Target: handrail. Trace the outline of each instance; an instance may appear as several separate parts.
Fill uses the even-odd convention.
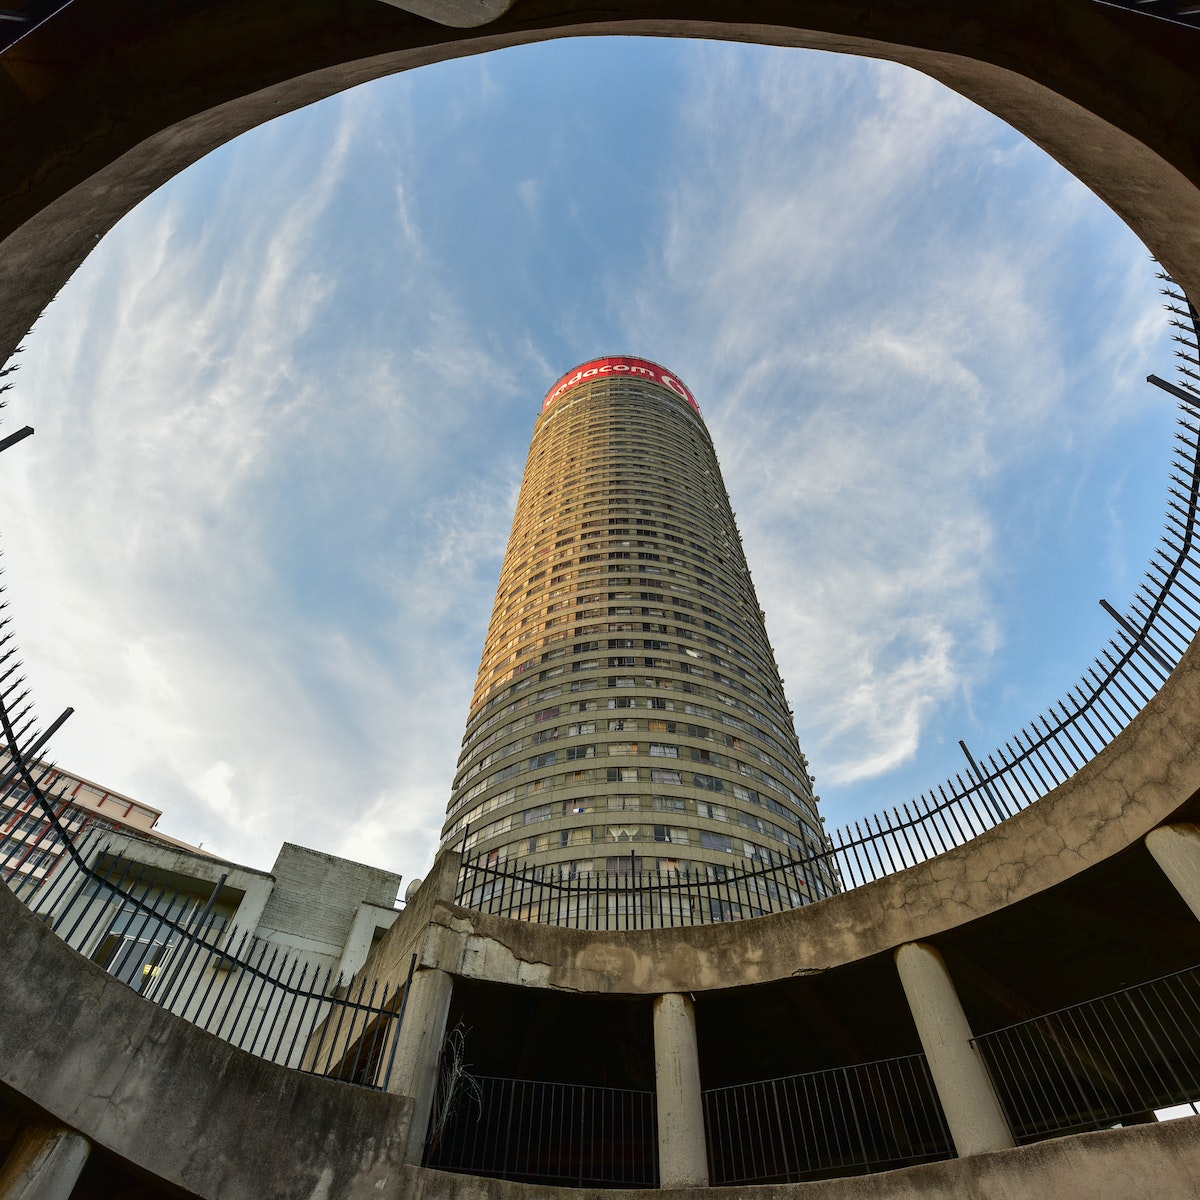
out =
[[[909,1055],[706,1089],[702,1096],[711,1181],[716,1186],[779,1183],[880,1171],[954,1157],[953,1143],[924,1053]]]
[[[1025,1143],[1069,1132],[1147,1120],[1158,1110],[1200,1103],[1200,967],[1193,967],[1002,1027],[972,1039],[985,1064],[1015,1139]]]
[[[456,1073],[442,1060],[423,1164],[441,1170],[542,1184],[574,1186],[647,1188],[658,1184],[658,1137],[655,1092],[651,1090]]]

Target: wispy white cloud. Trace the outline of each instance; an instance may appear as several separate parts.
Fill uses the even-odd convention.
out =
[[[532,178],[521,180],[517,187],[517,192],[521,202],[532,217],[537,215],[541,200],[541,185],[539,180]]]
[[[471,684],[458,644],[463,620],[481,630],[494,580],[481,581],[477,564],[502,549],[506,529],[496,525],[520,464],[494,464],[495,478],[455,473],[455,448],[472,451],[468,410],[446,402],[484,376],[502,391],[508,371],[481,347],[423,240],[412,185],[399,166],[389,183],[394,230],[418,277],[358,303],[348,297],[335,232],[380,115],[356,96],[308,126],[309,139],[287,146],[265,131],[259,173],[288,181],[245,206],[220,189],[243,185],[238,176],[207,198],[219,216],[197,224],[198,198],[154,198],[120,225],[51,310],[28,347],[20,403],[40,432],[5,484],[6,531],[21,641],[36,671],[43,710],[73,703],[80,713],[55,745],[60,760],[167,810],[166,828],[246,861],[269,862],[283,837],[413,871],[434,847]],[[398,328],[381,346],[376,328],[382,311]],[[455,589],[444,594],[427,578],[434,570]]]
[[[662,70],[637,73],[637,130],[584,106],[582,81],[597,80],[595,105],[610,104],[609,47],[529,48],[518,59],[445,65],[431,78],[390,80],[256,131],[145,204],[104,241],[31,338],[12,414],[38,426],[38,438],[5,456],[2,497],[15,619],[45,715],[73,703],[79,712],[56,745],[61,761],[166,810],[165,828],[247,862],[269,864],[281,837],[416,873],[436,845],[540,389],[573,363],[563,357],[626,348],[672,364],[702,397],[806,746],[820,778],[845,790],[889,776],[937,735],[939,714],[973,701],[1014,635],[1014,610],[1005,597],[1017,527],[1048,509],[1077,521],[1059,459],[1100,473],[1079,447],[1128,421],[1132,392],[1095,383],[1124,374],[1156,343],[1155,309],[1137,248],[1097,227],[1086,192],[977,110],[912,72],[826,56],[674,43],[661,48]],[[1111,556],[1125,559],[1133,489],[1106,475]],[[552,54],[573,56],[551,106],[528,90]],[[1079,307],[1102,280],[1110,295],[1103,306]],[[1079,522],[1097,494],[1079,484]]]
[[[1020,139],[939,85],[903,68],[780,51],[750,58],[737,48],[697,49],[695,83],[681,104],[682,136],[673,160],[661,251],[650,256],[628,325],[677,368],[702,397],[797,716],[801,739],[822,779],[836,788],[884,777],[917,754],[937,714],[966,703],[995,670],[995,657],[1020,613],[1002,609],[998,590],[1011,566],[999,542],[1005,493],[1071,410],[1071,388],[1117,368],[1130,326],[1128,287],[1143,298],[1131,332],[1142,354],[1155,339],[1154,323],[1144,323],[1148,263],[1128,237],[1111,250],[1119,295],[1098,308],[1101,361],[1079,368],[1065,331],[1079,314],[1062,311],[1066,279],[1081,263],[1055,250],[1096,216],[1083,188]],[[1109,424],[1128,415],[1130,400],[1109,390],[1098,406]]]

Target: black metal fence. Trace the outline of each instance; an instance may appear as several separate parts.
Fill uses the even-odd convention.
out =
[[[5,617],[0,616],[0,799],[9,818],[0,841],[0,879],[68,944],[152,1001],[233,1044],[271,1062],[382,1090],[388,1083],[407,990],[362,979],[350,980],[300,953],[227,926],[231,910],[220,902],[224,877],[204,895],[195,880],[182,885],[109,851],[112,829],[102,820],[82,834],[68,798],[49,792],[53,770],[35,758],[70,709],[42,735],[37,733]],[[19,795],[23,800],[19,812],[10,803]]]
[[[707,1090],[703,1094],[711,1184],[718,1185],[786,1182],[871,1172],[953,1157],[955,1150],[923,1054]]]
[[[466,1075],[441,1071],[425,1165],[449,1171],[535,1183],[582,1186],[656,1187],[658,1178],[656,1101],[654,1092],[595,1086]]]
[[[225,877],[205,894],[195,880],[179,885],[111,851],[108,831],[97,829],[75,842],[57,842],[56,821],[41,819],[37,834],[27,840],[12,839],[0,856],[0,876],[66,943],[153,1002],[242,1049],[278,1064],[372,1088],[387,1088],[406,988],[392,988],[367,979],[345,980],[332,967],[228,925],[231,912],[220,896]],[[52,853],[52,872],[28,870],[29,863]]]
[[[632,869],[627,873],[567,873],[553,867],[504,867],[473,859],[463,864],[457,882],[456,902],[466,908],[527,921],[596,930],[669,928],[743,919],[796,908],[821,894],[812,889],[805,865],[797,863],[763,866],[750,871],[703,867],[667,872]]]
[[[1200,967],[1196,967],[975,1037],[974,1041],[984,1060],[1016,1141],[1026,1142],[1066,1132],[1153,1120],[1155,1111],[1200,1101]]]
[[[601,872],[572,876],[518,862],[489,862],[486,852],[464,862],[458,888],[460,905],[516,918],[586,928],[636,929],[742,919],[811,903],[831,891],[851,889],[917,864],[971,840],[1025,808],[1067,780],[1115,739],[1162,686],[1200,627],[1200,553],[1194,531],[1200,492],[1200,398],[1197,394],[1195,412],[1185,408],[1176,437],[1177,451],[1164,535],[1127,615],[1118,615],[1117,632],[1067,696],[993,751],[977,758],[962,744],[967,769],[915,799],[830,831],[823,851],[770,866],[742,865],[679,873]]]

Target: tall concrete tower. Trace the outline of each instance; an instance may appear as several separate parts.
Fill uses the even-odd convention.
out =
[[[442,841],[486,862],[560,867],[566,873],[696,870],[729,873],[806,857],[824,841],[815,800],[709,434],[691,391],[668,370],[645,359],[612,356],[593,360],[564,375],[546,395],[536,424],[470,712]],[[809,873],[804,901],[830,890],[829,880]]]

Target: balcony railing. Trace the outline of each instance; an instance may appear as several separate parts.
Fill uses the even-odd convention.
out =
[[[916,1055],[706,1090],[703,1095],[711,1183],[719,1185],[790,1182],[886,1170],[954,1156],[954,1149],[924,1056]]]
[[[443,1062],[425,1159],[426,1165],[449,1171],[542,1184],[609,1187],[655,1187],[658,1181],[656,1104],[654,1092],[586,1085],[467,1075],[446,1070]]]
[[[990,1032],[975,1038],[1015,1139],[1022,1143],[1073,1131],[1107,1128],[1116,1124],[1153,1120],[1155,1111],[1200,1101],[1200,967],[1196,967]]]

